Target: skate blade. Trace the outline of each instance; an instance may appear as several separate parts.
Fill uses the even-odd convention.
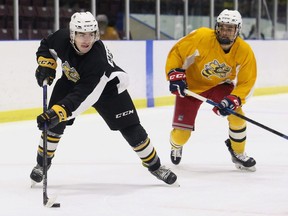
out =
[[[238,170],[251,172],[255,172],[256,171],[256,167],[255,166],[249,167],[244,167],[243,165],[239,164],[235,164],[235,166]]]
[[[172,187],[180,187],[180,183],[179,185],[178,181],[175,181],[174,183],[169,186]]]

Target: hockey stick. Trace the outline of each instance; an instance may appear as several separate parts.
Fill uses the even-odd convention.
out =
[[[226,109],[229,113],[234,115],[251,123],[260,127],[277,135],[283,138],[288,140],[288,136],[275,130],[260,123],[249,118],[238,113],[231,109],[227,108]],[[187,89],[185,89],[184,92],[188,95],[193,97],[199,100],[207,103],[214,106],[218,106],[218,103],[215,102],[202,96],[191,91]]]
[[[47,162],[47,125],[48,124],[44,123],[43,136],[43,205],[46,207],[60,207],[60,203],[55,203],[56,198],[50,198],[49,200],[47,193],[47,171],[48,167]],[[44,80],[43,85],[43,112],[46,112],[47,110],[47,82],[48,81]]]

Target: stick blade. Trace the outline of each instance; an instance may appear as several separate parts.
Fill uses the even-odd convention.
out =
[[[60,207],[60,203],[55,203],[55,202],[57,198],[56,195],[55,197],[49,198],[46,204],[43,205],[48,208],[54,207],[55,208],[59,208]]]

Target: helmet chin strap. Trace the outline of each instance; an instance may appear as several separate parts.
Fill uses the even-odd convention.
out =
[[[78,55],[84,55],[84,53],[81,53],[78,49],[73,41],[71,40],[70,42],[72,46]]]
[[[78,55],[83,55],[86,53],[81,53],[79,49],[77,47],[75,43],[75,33],[76,35],[75,31],[74,34],[71,34],[70,32],[70,42],[72,46]],[[97,34],[97,31],[95,32],[96,36],[95,34],[95,40],[94,38],[93,44],[98,40],[100,39],[96,39],[100,36],[96,35],[99,34],[99,32]]]

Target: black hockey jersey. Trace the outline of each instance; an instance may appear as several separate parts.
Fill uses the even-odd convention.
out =
[[[68,119],[74,118],[97,102],[99,99],[112,96],[120,93],[127,89],[128,83],[128,75],[119,67],[114,63],[112,54],[111,53],[101,40],[96,41],[89,52],[83,55],[77,54],[70,41],[70,34],[68,29],[60,29],[46,38],[42,39],[40,45],[36,54],[37,58],[41,56],[48,58],[61,59],[62,69],[62,76],[57,82],[55,86],[50,100],[55,104],[64,105],[68,112]]]

